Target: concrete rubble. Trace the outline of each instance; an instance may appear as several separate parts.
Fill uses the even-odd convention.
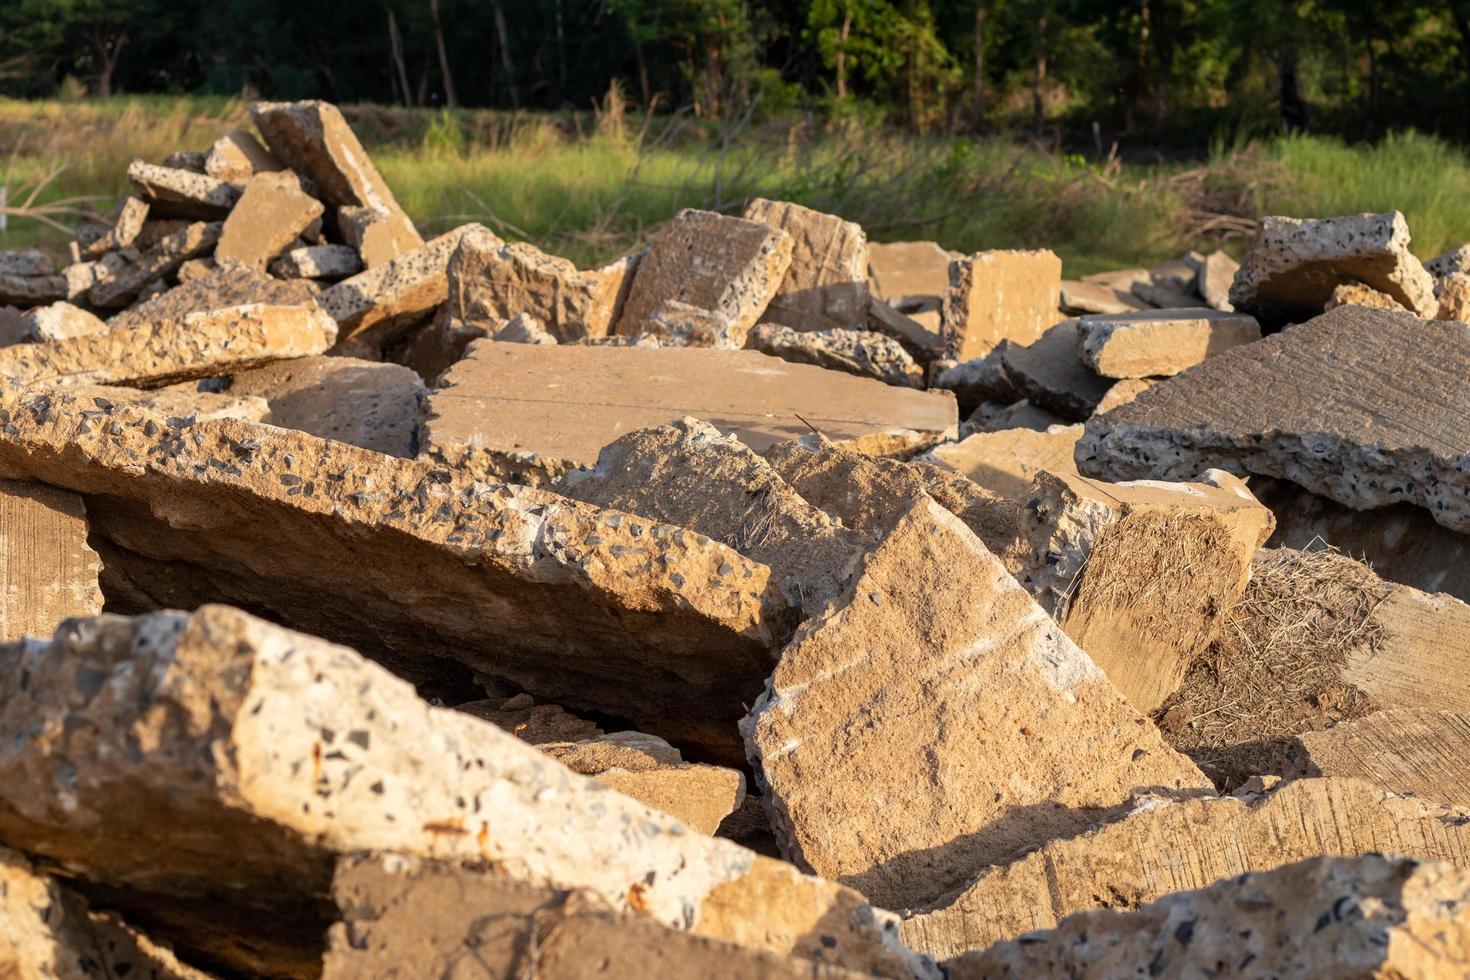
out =
[[[1228,228],[1257,225],[1254,243],[1212,227],[1195,250],[1151,266],[1083,274],[1049,250],[1009,251],[996,242],[869,242],[882,226],[760,197],[598,230],[556,227],[535,242],[491,216],[496,231],[404,208],[358,136],[399,126],[380,109],[307,101],[231,106],[203,144],[136,161],[65,239],[0,253],[0,976],[22,978],[610,977],[893,978],[1193,975],[1460,976],[1469,960],[1470,808],[1463,759],[1470,734],[1470,245],[1421,263],[1401,214],[1261,219],[1231,210]]]

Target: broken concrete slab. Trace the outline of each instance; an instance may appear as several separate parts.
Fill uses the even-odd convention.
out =
[[[136,159],[128,166],[127,175],[139,197],[149,205],[149,216],[195,219],[210,221],[224,218],[239,199],[242,187],[201,173],[151,164]]]
[[[1354,508],[1365,510],[1405,502],[1427,508],[1437,522],[1458,531],[1470,530],[1470,442],[1459,420],[1470,413],[1470,396],[1461,380],[1470,372],[1470,334],[1463,324],[1422,320],[1410,314],[1345,306],[1254,344],[1234,348],[1148,390],[1130,404],[1090,420],[1077,449],[1077,465],[1085,474],[1115,481],[1145,478],[1180,481],[1210,467],[1284,478]]]
[[[86,496],[94,541],[106,561],[103,586],[116,609],[186,608],[222,600],[268,611],[279,622],[352,645],[414,679],[458,694],[470,683],[462,664],[560,704],[628,719],[647,732],[740,758],[734,723],[760,689],[774,661],[766,618],[781,606],[765,567],[701,535],[523,487],[482,485],[435,464],[399,459],[278,427],[228,420],[185,425],[127,406],[104,407],[62,389],[30,390],[0,384],[0,408],[10,413],[14,431],[0,430],[0,476],[43,481]]]
[[[1117,289],[1097,283],[1073,280],[1062,280],[1060,284],[1060,308],[1073,315],[1090,314],[1115,314],[1150,308],[1149,304],[1129,291]]]
[[[870,243],[868,247],[868,275],[870,287],[874,297],[900,309],[926,298],[936,301],[943,297],[949,286],[950,262],[962,258],[961,254],[947,250],[932,241],[913,242]]]
[[[1457,274],[1444,277],[1436,281],[1436,295],[1439,305],[1436,315],[1437,319],[1462,322],[1470,321],[1470,274]]]
[[[867,321],[870,328],[884,333],[904,343],[906,347],[918,360],[927,363],[937,360],[944,354],[945,343],[941,331],[941,323],[936,310],[923,314],[908,314],[900,312],[885,301],[874,298],[870,301]]]
[[[767,566],[791,609],[793,628],[800,619],[820,612],[847,584],[868,541],[836,521],[795,492],[762,457],[735,436],[722,434],[714,425],[692,418],[683,418],[661,426],[633,431],[603,448],[593,469],[571,472],[557,488],[570,498],[697,531]]]
[[[1172,893],[1139,909],[1094,910],[1072,914],[1047,933],[1031,934],[946,962],[949,980],[991,979],[1066,980],[1083,976],[1205,976],[1228,971],[1263,977],[1326,977],[1451,976],[1462,972],[1470,933],[1464,907],[1470,875],[1451,864],[1373,855],[1349,859],[1324,857],[1220,881],[1203,890]]]
[[[210,176],[230,182],[244,182],[256,174],[281,171],[284,167],[251,133],[238,127],[233,127],[220,137],[206,154],[204,162],[204,172]]]
[[[97,553],[89,546],[85,503],[79,495],[38,483],[0,479],[0,642],[11,642],[27,635],[48,635],[64,618],[100,614],[104,600],[97,581],[102,567]]]
[[[1006,379],[1028,400],[1038,406],[1054,412],[1067,421],[1082,421],[1090,417],[1111,384],[1083,360],[1081,321],[1073,319],[1060,322],[1046,330],[1040,337],[1024,347],[1007,340],[1000,349],[1000,360]]]
[[[834,440],[865,449],[918,444],[952,435],[958,424],[951,394],[913,391],[808,365],[791,364],[756,352],[687,348],[540,346],[479,340],[444,374],[429,398],[420,449],[446,464],[495,479],[549,483],[568,470],[594,466],[601,448],[629,431],[657,426],[689,416],[706,420],[759,452],[780,441],[818,429]]]
[[[1461,807],[1470,807],[1470,784],[1465,777],[1466,748],[1470,746],[1470,713],[1408,707],[1372,713],[1364,717],[1346,721],[1326,730],[1298,735],[1295,756],[1287,778],[1331,776],[1358,778],[1388,792]]]
[[[46,307],[39,307],[28,312],[25,317],[30,327],[32,337],[39,342],[44,342],[69,339],[107,331],[110,327],[94,314],[60,300]]]
[[[698,347],[737,350],[747,346],[749,335],[731,316],[717,311],[703,309],[675,300],[664,300],[659,303],[650,317],[642,325],[642,332],[637,336],[656,340],[655,346],[670,347]]]
[[[150,208],[147,202],[137,196],[128,196],[118,208],[112,224],[97,238],[89,242],[76,258],[96,259],[111,251],[132,245],[138,238],[147,220]]]
[[[608,335],[615,321],[624,286],[623,277],[614,270],[578,271],[571,261],[545,253],[526,242],[505,243],[488,234],[466,235],[447,265],[449,288],[446,315],[457,320],[503,322],[523,313],[538,318],[561,343]]]
[[[1339,282],[1357,282],[1387,294],[1413,313],[1432,318],[1436,305],[1433,278],[1408,249],[1410,234],[1403,215],[1396,211],[1380,214],[1364,214],[1324,219],[1299,219],[1275,216],[1263,217],[1258,233],[1231,287],[1230,300],[1238,311],[1255,316],[1265,327],[1276,327],[1288,322],[1303,322],[1319,314]]]
[[[339,325],[341,341],[370,330],[386,335],[401,333],[445,302],[450,293],[446,270],[457,248],[465,241],[499,242],[498,238],[481,225],[467,224],[433,239],[422,247],[403,253],[385,264],[367,269],[322,291],[316,299]]]
[[[1179,284],[1177,280],[1167,280],[1160,282],[1151,279],[1133,283],[1130,288],[1131,293],[1150,307],[1175,309],[1194,308],[1206,308],[1202,301],[1194,294],[1192,282],[1188,287]]]
[[[1221,611],[1239,598],[1249,579],[1252,559],[1274,529],[1274,518],[1237,479],[1223,473],[1213,474],[1217,487],[1203,482],[1168,484],[1151,481],[1107,485],[1075,474],[1062,476],[1043,472],[1037,476],[1030,496],[1018,512],[1018,534],[1032,552],[1021,582],[1139,712],[1150,714],[1179,686],[1189,665],[1206,650],[1221,621]]]
[[[866,325],[869,300],[868,274],[869,258],[866,236],[859,224],[789,202],[755,198],[748,203],[742,217],[785,231],[793,239],[792,257],[784,278],[761,319],[800,331],[850,330]]]
[[[323,902],[336,855],[370,849],[497,865],[494,878],[589,890],[617,911],[638,911],[654,922],[741,945],[892,974],[917,959],[892,942],[892,920],[841,886],[803,876],[724,841],[693,834],[677,821],[576,774],[494,726],[458,712],[430,707],[407,684],[345,647],[287,630],[222,605],[193,612],[72,620],[50,640],[0,648],[0,719],[6,729],[46,732],[23,748],[0,747],[0,833],[20,848],[57,862],[106,892],[120,910],[197,961],[215,962],[230,974],[313,975],[320,952]],[[233,917],[230,933],[192,928],[203,916]],[[189,722],[159,727],[148,720],[165,714]],[[70,774],[59,794],[52,779],[59,765]]]
[[[319,101],[255,103],[251,108],[251,119],[275,158],[310,179],[323,201],[336,207],[365,207],[383,216],[388,233],[370,255],[362,256],[369,269],[418,250],[425,243],[335,105]]]
[[[16,345],[0,349],[0,376],[27,383],[78,384],[119,384],[138,387],[155,387],[182,380],[220,374],[266,362],[321,353],[330,348],[336,337],[335,323],[320,310],[307,307],[250,305],[187,315],[180,319],[160,320],[148,326],[119,329],[46,343]]]
[[[1333,289],[1331,295],[1323,307],[1323,313],[1341,306],[1351,304],[1372,308],[1377,308],[1404,311],[1405,307],[1387,294],[1357,282],[1338,283]]]
[[[989,865],[1005,862],[1040,844],[1126,812],[1131,794],[1142,789],[1184,795],[1213,792],[1196,766],[1164,744],[1156,729],[1130,707],[1087,656],[1071,642],[964,524],[937,503],[915,503],[864,561],[861,575],[822,616],[803,627],[784,650],[766,691],[741,726],[772,825],[786,855],[798,865],[851,885],[885,908],[915,907],[933,902]]]
[[[74,297],[66,278],[61,276],[21,276],[0,274],[0,304],[16,306],[24,309]]]
[[[578,741],[542,743],[539,748],[575,773],[594,778],[622,794],[676,818],[697,833],[713,835],[723,820],[738,807],[744,796],[744,775],[737,770],[718,766],[685,762],[680,752],[663,739],[642,732],[624,731]]]
[[[799,330],[776,323],[763,323],[753,328],[745,346],[793,363],[805,363],[881,381],[887,385],[924,389],[924,372],[898,341],[887,335],[873,331],[845,329]]]
[[[400,855],[356,855],[339,861],[332,888],[342,918],[331,928],[322,973],[323,980],[355,980],[362,977],[536,977],[542,980],[582,980],[590,969],[605,977],[720,977],[735,980],[858,980],[871,975],[816,960],[795,958],[677,931],[636,915],[619,914],[593,894],[522,883],[459,864],[406,858]]]
[[[931,910],[916,913],[904,923],[903,936],[911,946],[943,959],[1037,930],[1053,928],[1068,915],[1098,907],[1135,908],[1174,892],[1198,889],[1244,873],[1268,871],[1288,863],[1326,855],[1354,858],[1378,852],[1463,865],[1470,852],[1470,813],[1430,802],[1399,798],[1355,779],[1292,780],[1267,794],[1174,802],[1146,801],[1125,818],[1076,837],[1052,841],[1017,862],[987,870]]]
[[[362,270],[363,264],[361,258],[355,249],[345,245],[326,244],[304,246],[291,249],[269,263],[270,274],[283,278],[338,279],[354,275]]]
[[[795,241],[789,233],[762,223],[700,210],[684,209],[661,227],[639,264],[614,332],[624,336],[640,333],[661,302],[673,300],[726,315],[734,322],[737,331],[748,331],[758,321],[781,286],[790,264]]]
[[[1082,425],[1051,427],[1041,432],[1023,428],[973,434],[958,442],[939,445],[918,459],[953,470],[1003,498],[1020,503],[1026,499],[1036,475],[1042,470],[1063,476],[1077,472],[1073,459],[1075,448],[1083,433]]]
[[[1124,379],[1172,376],[1228,349],[1257,341],[1261,338],[1260,327],[1253,317],[1210,309],[1154,310],[1115,315],[1084,316],[1076,322],[1082,362],[1102,377]]]
[[[1396,584],[1372,613],[1370,621],[1381,633],[1344,651],[1345,659],[1342,677],[1345,682],[1363,691],[1374,703],[1384,707],[1413,707],[1470,711],[1470,694],[1459,686],[1443,684],[1443,678],[1470,665],[1470,605],[1444,594],[1431,594]]]
[[[181,422],[231,418],[249,421],[264,421],[269,413],[269,405],[264,399],[252,396],[226,394],[209,389],[210,379],[175,384],[151,390],[146,390],[108,385],[80,385],[66,386],[69,392],[80,397],[101,398],[106,407],[127,404]]]
[[[0,251],[0,275],[23,277],[41,277],[53,275],[55,271],[54,264],[46,254],[35,248]]]
[[[1101,415],[1113,409],[1132,402],[1140,394],[1157,383],[1156,379],[1145,378],[1141,379],[1126,379],[1115,382],[1100,401],[1094,410],[1094,415]]]
[[[263,273],[269,260],[280,254],[314,220],[325,211],[321,203],[302,189],[300,178],[290,171],[263,173],[250,177],[239,200],[224,222],[213,257],[221,266],[238,265]]]
[[[233,396],[265,398],[270,410],[261,421],[396,457],[411,458],[417,454],[417,430],[426,389],[416,373],[404,366],[342,357],[308,356],[278,362],[234,373],[228,391]]]
[[[1023,395],[1007,376],[1002,365],[1006,344],[981,357],[958,363],[941,371],[933,381],[933,386],[953,390],[962,411],[972,411],[985,401],[1009,404],[1022,399]]]
[[[151,285],[176,271],[184,261],[207,253],[214,249],[220,238],[222,226],[219,222],[193,222],[178,228],[151,245],[134,261],[119,268],[106,278],[100,277],[87,293],[91,304],[101,308],[113,308],[126,305],[135,298],[146,300],[145,292]]]
[[[977,252],[951,263],[950,280],[943,299],[942,328],[951,356],[962,361],[983,356],[1005,339],[1018,344],[1031,344],[1060,319],[1059,309],[1061,260],[1049,250],[997,250]]]
[[[134,305],[111,316],[106,325],[113,331],[142,327],[165,320],[179,320],[191,313],[210,312],[231,307],[256,304],[272,306],[316,306],[313,292],[304,284],[282,282],[242,269],[213,269],[160,295]]]
[[[1225,252],[1217,250],[1204,257],[1196,274],[1195,290],[1209,307],[1226,312],[1233,312],[1234,308],[1229,299],[1229,293],[1240,264]]]
[[[1463,245],[1443,253],[1424,263],[1426,270],[1437,279],[1444,278],[1453,275],[1470,273],[1470,245]]]
[[[23,854],[0,847],[0,975],[21,980],[87,980],[94,977],[136,977],[145,980],[210,980],[207,974],[180,963],[168,948],[157,945],[112,914],[92,911],[83,899],[63,888],[58,880],[38,870]]]

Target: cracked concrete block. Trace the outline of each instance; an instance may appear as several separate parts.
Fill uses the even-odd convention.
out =
[[[449,293],[446,314],[459,320],[505,322],[522,313],[538,318],[560,343],[608,335],[616,319],[624,284],[617,265],[608,270],[578,271],[571,261],[546,253],[527,243],[505,243],[488,236],[466,236],[448,264]]]
[[[1349,859],[1324,857],[1220,881],[1204,889],[1172,893],[1139,909],[1095,910],[1070,915],[1053,929],[962,956],[945,964],[950,980],[1071,980],[1076,977],[1203,976],[1232,972],[1250,976],[1355,978],[1456,976],[1464,972],[1470,945],[1470,873],[1449,864],[1375,855]]]
[[[1076,446],[1083,433],[1082,425],[1055,425],[1043,431],[1021,428],[975,433],[958,442],[941,444],[918,458],[961,474],[1000,497],[1020,503],[1025,500],[1038,473],[1045,471],[1064,476],[1076,473],[1073,457]]]
[[[846,888],[804,876],[725,841],[694,834],[676,820],[577,774],[494,726],[458,712],[430,707],[405,683],[350,649],[279,627],[225,606],[206,606],[194,612],[72,620],[50,640],[0,647],[0,724],[38,734],[27,746],[0,745],[0,833],[21,849],[61,863],[110,895],[118,910],[197,960],[214,962],[230,974],[317,975],[335,857],[357,851],[394,851],[410,856],[495,864],[494,879],[590,891],[617,911],[639,912],[655,923],[739,945],[892,974],[916,960],[891,939],[892,921]],[[204,917],[234,918],[230,933],[194,927]],[[831,924],[828,945],[810,928]]]
[[[1007,340],[999,348],[1001,366],[1007,380],[1023,396],[1035,405],[1054,412],[1067,421],[1082,421],[1090,417],[1111,384],[1083,360],[1081,320],[1071,319],[1056,324],[1025,347]]]
[[[280,623],[351,645],[416,681],[462,699],[470,680],[462,664],[560,704],[628,719],[644,730],[736,760],[742,756],[734,724],[760,689],[774,662],[766,614],[779,606],[767,568],[700,534],[522,487],[481,484],[438,465],[396,458],[291,430],[231,420],[185,424],[129,406],[104,406],[64,389],[27,390],[0,383],[0,407],[12,420],[0,434],[0,477],[32,479],[79,492],[87,499],[94,543],[105,559],[104,588],[116,609],[187,608],[218,600],[269,611]]]
[[[107,321],[108,328],[114,331],[148,326],[160,321],[181,319],[191,313],[212,312],[225,308],[257,304],[271,306],[303,306],[314,309],[316,303],[312,291],[303,284],[280,282],[243,269],[214,269],[202,271],[200,275],[161,294],[112,315]]]
[[[879,332],[853,329],[799,330],[777,323],[761,323],[752,330],[746,342],[747,347],[793,363],[805,363],[881,381],[889,385],[924,389],[924,372],[897,340]]]
[[[323,205],[303,189],[299,178],[290,171],[260,173],[249,178],[238,202],[225,220],[214,254],[215,261],[221,266],[238,265],[264,273],[268,261],[287,248],[310,223],[323,215]]]
[[[1296,738],[1296,749],[1287,778],[1306,778],[1318,776],[1352,777],[1393,793],[1461,807],[1470,807],[1470,785],[1465,769],[1466,750],[1470,747],[1470,712],[1403,707],[1373,713],[1358,719],[1345,721],[1326,730],[1304,733]]]
[[[558,488],[570,498],[698,531],[769,567],[796,620],[817,613],[845,587],[869,541],[805,500],[782,479],[768,462],[734,436],[722,434],[714,425],[692,418],[684,418],[662,426],[634,431],[603,448],[594,469],[571,472]]]
[[[1157,730],[1129,706],[1094,663],[1075,646],[960,520],[931,500],[913,505],[864,561],[861,573],[840,599],[795,634],[742,728],[762,798],[784,853],[799,866],[851,885],[885,908],[916,907],[935,901],[988,866],[1014,859],[1027,850],[1126,812],[1132,793],[1151,790],[1188,796],[1213,791],[1194,764],[1165,745]]]
[[[689,416],[710,422],[759,452],[780,441],[819,429],[831,438],[864,449],[924,443],[953,433],[958,423],[950,393],[918,392],[809,365],[791,364],[753,351],[565,345],[541,346],[478,340],[449,368],[431,394],[419,446],[435,460],[491,478],[547,484],[570,469],[593,467],[602,448],[629,431],[657,426]]]
[[[1266,872],[1292,862],[1325,856],[1356,858],[1375,853],[1389,853],[1425,861],[1443,861],[1463,866],[1470,855],[1470,813],[1433,802],[1396,797],[1359,780],[1327,778],[1289,781],[1269,792],[1175,802],[1145,801],[1124,818],[1071,838],[1052,841],[1017,862],[984,870],[975,880],[928,910],[913,913],[904,923],[903,937],[913,947],[944,959],[1038,930],[1055,928],[1066,916],[1096,908],[1138,908],[1174,892],[1195,890],[1247,873]]]
[[[194,222],[175,229],[152,244],[133,261],[124,264],[111,271],[105,278],[100,275],[87,294],[92,305],[102,308],[114,308],[127,305],[135,298],[145,301],[153,297],[144,295],[152,284],[173,273],[187,260],[201,256],[214,249],[220,238],[222,226],[219,222]]]
[[[800,331],[850,330],[866,324],[870,296],[868,284],[869,257],[866,236],[859,224],[789,202],[755,198],[748,203],[742,217],[783,230],[793,238],[792,258],[784,278],[761,319]]]
[[[1229,293],[1240,264],[1225,252],[1218,250],[1204,257],[1196,273],[1195,290],[1210,308],[1226,312],[1233,312],[1234,308],[1230,301]]]
[[[179,380],[216,375],[266,362],[321,353],[331,346],[336,336],[335,323],[320,310],[301,306],[248,305],[186,315],[177,319],[155,321],[151,325],[118,329],[45,343],[15,345],[0,349],[0,376],[27,383],[78,384],[119,384],[138,387],[157,387]]]
[[[1470,413],[1470,392],[1461,381],[1470,371],[1470,332],[1464,324],[1420,319],[1411,314],[1344,306],[1256,343],[1232,349],[1149,389],[1130,404],[1089,420],[1077,448],[1077,465],[1084,474],[1113,481],[1136,479],[1186,480],[1207,467],[1281,478],[1361,511],[1408,502],[1426,508],[1438,523],[1455,530],[1470,531],[1470,431],[1458,421]]]
[[[1340,282],[1357,282],[1386,294],[1411,311],[1426,318],[1435,315],[1434,279],[1409,249],[1410,234],[1403,215],[1396,211],[1380,214],[1364,214],[1324,219],[1299,219],[1275,216],[1265,217],[1231,287],[1230,300],[1237,311],[1253,315],[1268,329],[1289,322],[1303,322],[1319,314]]]
[[[994,402],[1009,404],[1021,400],[1024,396],[1005,374],[1003,359],[1007,345],[1002,345],[982,357],[954,364],[941,371],[934,379],[933,386],[954,391],[962,411],[974,409],[983,403]]]
[[[235,205],[243,191],[240,186],[201,173],[134,160],[128,167],[127,174],[139,197],[148,204],[150,217],[171,217],[210,221],[223,219]]]
[[[926,364],[938,360],[943,356],[945,345],[937,310],[907,314],[896,309],[887,302],[873,297],[869,304],[867,324],[869,328],[886,334],[903,343],[913,356]]]
[[[355,249],[345,245],[325,244],[303,246],[290,249],[268,264],[271,274],[280,278],[340,279],[362,272],[363,266],[361,258]]]
[[[1220,624],[1222,611],[1239,598],[1249,580],[1252,559],[1274,529],[1273,514],[1253,498],[1242,482],[1226,473],[1209,474],[1216,484],[1140,482],[1108,485],[1073,474],[1062,476],[1044,472],[1037,476],[1030,496],[1019,509],[1019,536],[1031,550],[1027,569],[1019,580],[1140,712],[1150,714],[1180,685],[1186,670],[1205,650]]]
[[[312,100],[295,102],[261,102],[251,106],[251,119],[275,158],[312,181],[322,201],[337,208],[358,207],[370,209],[384,220],[387,232],[364,259],[369,269],[420,249],[425,243],[336,106],[326,102]]]
[[[150,209],[147,202],[137,196],[128,196],[118,208],[112,224],[97,238],[90,241],[80,252],[77,259],[98,259],[108,252],[131,245],[136,241],[148,219]]]
[[[687,208],[663,225],[639,263],[614,332],[626,337],[643,331],[643,324],[652,317],[661,302],[673,300],[730,317],[738,333],[747,332],[758,321],[779,290],[790,265],[794,243],[791,234],[763,223]]]
[[[1059,320],[1061,260],[1049,250],[1018,251],[996,250],[975,253],[951,263],[949,283],[943,298],[942,329],[952,357],[964,361],[983,356],[1005,339],[1021,345],[1032,343]]]
[[[210,176],[230,182],[243,182],[257,174],[284,170],[283,165],[249,132],[238,127],[232,127],[213,144],[205,156],[204,171]]]
[[[79,495],[35,482],[0,480],[0,642],[11,642],[27,635],[48,635],[64,618],[98,614],[104,600],[98,582],[101,566],[100,558],[88,543],[88,528],[85,504]]]
[[[1084,316],[1076,322],[1082,362],[1102,377],[1117,379],[1130,379],[1173,376],[1223,351],[1260,340],[1260,327],[1253,317],[1214,310],[1152,310],[1116,315]]]
[[[306,356],[233,373],[229,391],[232,396],[263,398],[270,408],[261,421],[396,457],[411,458],[417,454],[417,431],[427,390],[417,374],[403,366],[344,357]]]

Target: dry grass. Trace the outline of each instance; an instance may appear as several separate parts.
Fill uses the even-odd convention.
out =
[[[1182,686],[1155,715],[1171,744],[1192,756],[1217,783],[1230,788],[1252,775],[1280,772],[1292,736],[1367,714],[1375,708],[1363,692],[1343,682],[1341,672],[1349,650],[1377,645],[1384,631],[1372,615],[1391,589],[1365,566],[1334,551],[1263,550],[1253,566],[1253,579],[1239,602],[1225,613],[1219,636],[1189,670]]]

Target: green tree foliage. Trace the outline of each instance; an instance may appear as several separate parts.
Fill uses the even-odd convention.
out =
[[[1460,109],[1470,92],[1470,0],[557,0],[218,0],[206,5],[164,0],[3,0],[0,4],[0,94],[49,96],[71,77],[93,92],[196,92],[437,106],[453,104],[537,109],[588,108],[616,81],[632,103],[722,120],[799,104],[811,110],[858,106],[921,130],[1019,128],[1101,151],[1111,140],[1198,145],[1266,132],[1307,130],[1363,139],[1408,126],[1470,140],[1470,118]]]

